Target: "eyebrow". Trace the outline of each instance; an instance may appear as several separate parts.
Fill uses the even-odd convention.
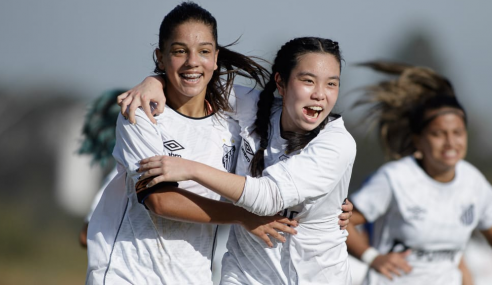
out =
[[[315,74],[308,72],[300,72],[296,75],[299,76],[309,76],[314,77],[316,78],[317,76]],[[330,76],[329,79],[333,79],[338,80],[340,81],[340,77],[335,75],[334,76]]]
[[[182,46],[187,46],[187,44],[180,42],[175,42],[171,43],[171,46],[179,45]],[[198,46],[205,46],[207,45],[214,46],[214,44],[210,42],[203,42],[198,44],[200,45]]]

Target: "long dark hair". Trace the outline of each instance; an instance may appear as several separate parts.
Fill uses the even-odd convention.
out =
[[[291,71],[297,66],[300,55],[301,56],[308,53],[328,53],[336,57],[341,67],[342,56],[337,42],[328,39],[313,37],[304,37],[300,38],[296,38],[283,45],[277,53],[272,69],[269,80],[266,84],[264,89],[260,94],[257,115],[255,122],[255,131],[260,137],[260,146],[254,156],[250,165],[250,173],[255,176],[260,176],[265,167],[264,162],[264,151],[268,145],[271,110],[274,99],[274,93],[276,89],[276,83],[274,77],[277,72],[280,76],[281,80],[286,83],[290,80]],[[320,125],[310,132],[303,134],[288,132],[284,132],[283,136],[288,140],[287,153],[301,149],[314,138],[315,138],[328,122],[330,116],[328,116]]]
[[[424,67],[388,62],[375,61],[359,64],[384,73],[399,76],[391,80],[383,81],[377,84],[365,87],[364,96],[357,101],[356,105],[371,105],[365,120],[375,120],[379,129],[379,136],[388,159],[397,159],[412,154],[417,150],[412,141],[412,135],[421,133],[424,129],[436,116],[426,117],[427,111],[448,107],[461,110],[463,114],[463,119],[466,125],[466,114],[464,109],[457,99],[451,82],[431,69]]]
[[[232,51],[226,48],[236,43],[225,46],[219,46],[217,42],[218,37],[216,20],[211,13],[193,2],[183,2],[177,6],[165,16],[161,24],[159,32],[159,49],[163,50],[165,42],[169,39],[177,26],[187,22],[198,22],[210,27],[217,49],[220,50],[217,61],[218,68],[214,72],[210,81],[207,86],[206,99],[210,104],[214,113],[220,110],[229,111],[230,107],[228,103],[228,97],[232,87],[235,76],[239,75],[254,80],[254,82],[264,88],[264,83],[268,77],[268,70],[254,60],[262,60],[257,57],[249,57],[237,52]],[[154,73],[164,75],[165,71],[159,68],[159,64],[158,59],[154,56],[155,68]],[[220,76],[225,75],[225,80]]]

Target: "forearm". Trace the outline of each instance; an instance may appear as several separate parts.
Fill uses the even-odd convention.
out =
[[[245,210],[229,203],[208,199],[185,190],[175,187],[167,187],[158,188],[153,194],[149,195],[145,201],[146,206],[153,212],[158,215],[169,219],[186,222],[224,224],[239,224],[251,214]],[[159,187],[157,185],[153,187]]]
[[[458,267],[459,267],[460,270],[462,274],[462,279],[463,285],[473,285],[473,278],[471,273],[466,265],[465,260],[464,262],[464,257],[462,257]]]
[[[246,178],[238,175],[222,171],[204,164],[199,163],[195,163],[191,169],[192,176],[191,180],[193,180],[208,188],[229,200],[233,202],[237,202],[242,195],[245,184]]]
[[[354,209],[349,225],[347,226],[347,230],[349,234],[346,241],[348,252],[353,256],[360,259],[363,254],[370,246],[369,242],[366,236],[365,236],[357,230],[356,226],[365,223],[366,221],[364,217],[361,213]]]
[[[245,177],[221,171],[203,164],[196,163],[196,167],[192,167],[192,179],[235,203],[237,205],[257,215],[264,216],[270,216],[274,215],[284,208],[283,199],[277,186],[271,181],[265,178],[259,178]]]

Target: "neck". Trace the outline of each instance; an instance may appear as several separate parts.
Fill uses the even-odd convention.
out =
[[[423,169],[430,177],[439,182],[445,183],[450,182],[455,178],[455,167],[449,168],[451,169],[446,169],[438,170],[428,166],[423,163],[423,161],[419,161],[419,163]]]
[[[280,121],[280,128],[282,136],[287,132],[294,133],[302,135],[308,133],[308,131],[297,131],[292,127],[292,123],[290,122],[289,121],[287,117],[288,116],[284,110],[282,110]],[[285,113],[285,117],[284,115]]]
[[[209,114],[205,98],[205,93],[196,96],[190,97],[179,94],[168,88],[165,93],[166,95],[166,104],[176,111],[186,116],[195,118],[199,118],[207,116]]]

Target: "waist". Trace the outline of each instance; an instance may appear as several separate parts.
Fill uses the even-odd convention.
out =
[[[411,249],[411,254],[407,256],[407,260],[411,263],[428,263],[449,262],[454,263],[459,255],[460,251],[451,249],[437,250]]]

